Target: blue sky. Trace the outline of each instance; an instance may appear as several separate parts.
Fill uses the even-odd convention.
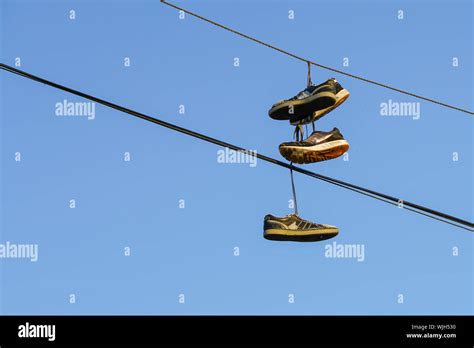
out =
[[[321,243],[278,243],[262,239],[264,214],[284,215],[290,213],[291,186],[288,170],[259,161],[257,165],[218,163],[218,147],[97,105],[93,121],[83,117],[57,117],[55,103],[83,101],[65,93],[4,72],[0,74],[2,182],[0,243],[38,244],[38,260],[1,258],[0,312],[4,314],[473,314],[473,234],[302,175],[295,175],[301,217],[341,228],[337,238]],[[279,159],[278,144],[291,139],[293,129],[286,122],[271,121],[266,112],[275,101],[293,96],[306,85],[306,64],[187,16],[181,20],[177,11],[156,1],[0,1],[1,61],[12,66],[19,57],[23,70],[179,125]],[[242,1],[175,2],[214,20],[323,64],[464,108],[473,110],[473,58],[472,1]],[[349,157],[303,166],[307,169],[408,200],[473,221],[473,120],[471,116],[317,68],[312,69],[314,83],[335,76],[351,93],[350,99],[315,125],[323,131],[338,127],[350,144]],[[381,116],[381,103],[420,102],[420,118]],[[364,245],[365,259],[325,257],[325,247],[335,242],[339,245]],[[124,162],[125,151],[131,154],[131,161]],[[74,210],[69,208],[70,199],[77,201]],[[124,58],[130,57],[130,67],[124,67]],[[349,57],[349,66],[343,66],[343,57]],[[185,105],[185,114],[179,114],[179,105]],[[124,256],[125,247],[130,247],[131,256]],[[21,162],[15,161],[16,152],[21,152]],[[404,19],[398,19],[398,10],[403,10]],[[185,303],[179,303],[179,294],[184,294]],[[237,56],[241,66],[233,67]],[[73,9],[77,18],[68,18]],[[292,9],[296,18],[287,18]],[[73,293],[77,302],[68,302]]]

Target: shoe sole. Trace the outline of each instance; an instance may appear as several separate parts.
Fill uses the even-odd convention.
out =
[[[334,93],[330,92],[319,92],[312,96],[310,96],[304,99],[285,102],[273,108],[269,111],[269,115],[272,119],[279,120],[289,120],[296,115],[300,115],[300,119],[316,111],[325,109],[332,106],[336,103],[336,97]],[[289,113],[291,105],[293,108],[293,113]]]
[[[268,240],[277,241],[285,241],[306,242],[310,242],[321,241],[329,239],[337,236],[339,232],[339,228],[325,228],[327,229],[310,230],[306,231],[296,230],[274,229],[264,230],[264,238]]]
[[[293,146],[280,146],[279,151],[284,158],[291,162],[301,164],[313,163],[333,159],[338,157],[348,151],[349,147],[349,143],[345,140],[336,140],[325,143],[309,147]]]
[[[300,124],[303,125],[308,124],[314,121],[318,120],[336,108],[344,102],[350,95],[349,91],[345,90],[347,89],[343,89],[337,93],[336,96],[336,103],[333,105],[329,107],[315,112],[313,116],[311,118],[305,119],[291,119],[290,117],[290,121],[291,125],[296,126]]]

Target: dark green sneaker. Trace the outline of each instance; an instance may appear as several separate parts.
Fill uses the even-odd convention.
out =
[[[339,229],[335,226],[318,224],[302,219],[297,214],[291,214],[281,218],[269,214],[264,217],[264,238],[269,240],[284,241],[295,241],[302,242],[321,241],[335,237],[339,233]]]
[[[313,132],[308,138],[302,141],[287,142],[283,143],[279,146],[279,150],[282,156],[289,161],[300,164],[319,162],[339,157],[349,149],[349,144],[337,128],[332,129],[334,130],[328,132],[318,131]]]
[[[323,83],[317,86],[312,85],[300,92],[294,97],[290,99],[280,101],[274,104],[269,111],[269,115],[272,119],[281,120],[299,120],[313,114],[314,112],[328,108],[336,103],[336,95],[334,91],[334,88],[331,84]]]

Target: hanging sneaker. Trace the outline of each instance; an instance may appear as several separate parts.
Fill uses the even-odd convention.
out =
[[[319,131],[315,131],[306,139],[302,141],[288,142],[283,143],[279,146],[279,150],[282,156],[289,161],[300,164],[307,163],[312,163],[337,158],[346,152],[349,148],[349,144],[337,128],[335,128],[331,131],[327,132]]]
[[[290,123],[293,125],[302,125],[310,123],[315,121],[319,119],[336,108],[346,100],[351,94],[339,84],[335,78],[332,78],[328,80],[323,84],[331,86],[332,90],[336,97],[336,103],[324,109],[317,110],[310,114],[306,117],[301,119],[301,118],[295,116],[290,118]]]
[[[339,233],[339,229],[335,226],[318,224],[305,220],[295,214],[291,214],[281,218],[267,214],[264,219],[264,238],[269,240],[286,241],[297,241],[301,242],[320,241],[334,237]]]
[[[336,95],[334,92],[334,86],[324,83],[317,86],[313,85],[298,93],[295,97],[275,103],[269,111],[269,115],[272,119],[279,120],[298,120],[306,117],[316,111],[326,109],[330,107],[336,103]]]

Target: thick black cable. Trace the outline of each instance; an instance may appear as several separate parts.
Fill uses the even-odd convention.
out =
[[[356,79],[404,94],[436,104],[462,112],[469,114],[474,115],[474,112],[429,98],[397,88],[372,80],[340,70],[314,62],[290,52],[269,44],[243,33],[202,16],[163,0],[161,0],[162,3],[169,6],[184,12],[192,16],[209,23],[228,31],[262,45],[299,60],[306,62],[318,67],[328,70]]]
[[[50,81],[15,68],[2,63],[0,63],[0,68],[6,71],[29,79],[67,92],[84,98],[131,115],[159,125],[223,147],[250,154],[262,160],[315,178],[365,195],[383,201],[396,205],[402,202],[404,208],[452,225],[474,232],[474,224],[470,222],[438,211],[384,194],[355,185],[306,170],[261,154],[252,152],[240,147],[225,142],[155,118],[110,102],[99,98]]]

